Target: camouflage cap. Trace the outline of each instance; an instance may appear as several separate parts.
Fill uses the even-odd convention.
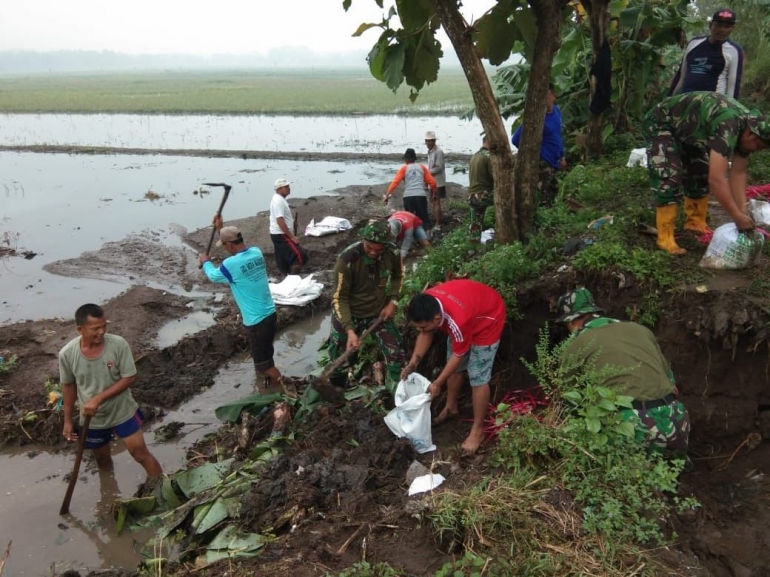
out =
[[[764,115],[757,110],[752,110],[749,115],[747,124],[749,129],[767,144],[770,144],[770,120]]]
[[[385,244],[392,243],[394,239],[388,222],[384,220],[369,220],[365,226],[359,230],[359,235],[362,239],[381,244]]]
[[[584,315],[594,313],[603,313],[604,309],[596,307],[593,297],[590,291],[584,287],[580,287],[563,295],[559,300],[557,305],[558,311],[561,315],[556,321],[558,323],[568,323]]]

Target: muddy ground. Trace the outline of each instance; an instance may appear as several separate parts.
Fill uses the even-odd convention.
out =
[[[703,506],[673,521],[679,537],[678,556],[662,555],[665,567],[657,574],[736,576],[747,577],[769,575],[770,559],[770,481],[766,476],[770,454],[766,440],[770,435],[770,346],[767,332],[770,310],[766,297],[739,290],[769,271],[762,267],[745,273],[716,273],[702,286],[660,295],[661,320],[655,332],[675,372],[682,397],[692,417],[691,455],[696,469],[682,474],[682,495],[694,495]],[[407,467],[418,455],[388,432],[380,418],[358,404],[318,412],[297,431],[299,440],[274,462],[245,498],[241,521],[246,529],[259,531],[271,526],[277,537],[258,558],[236,565],[221,563],[194,572],[201,575],[321,575],[337,572],[357,561],[386,562],[410,575],[429,575],[460,551],[451,543],[439,543],[421,514],[421,500],[405,497]],[[141,403],[164,409],[206,387],[218,366],[235,353],[245,349],[245,339],[228,298],[222,304],[217,325],[166,350],[154,350],[150,344],[162,322],[186,314],[189,299],[138,286],[106,305],[113,331],[129,338],[139,362],[140,380],[134,390]],[[492,384],[497,399],[509,391],[533,384],[518,358],[531,357],[541,325],[552,317],[556,297],[579,282],[589,287],[611,316],[627,318],[643,294],[633,279],[622,279],[607,271],[588,277],[553,273],[521,291],[519,302],[525,318],[515,321],[504,334]],[[23,443],[31,439],[57,444],[60,424],[54,414],[21,428],[20,415],[44,407],[44,394],[36,385],[55,372],[57,350],[75,331],[70,321],[56,319],[3,327],[0,349],[13,349],[24,361],[16,372],[3,378],[1,405],[3,443]],[[352,187],[340,197],[288,200],[299,213],[302,229],[309,219],[332,215],[348,218],[357,226],[367,218],[387,215],[379,200],[383,187]],[[456,450],[470,425],[462,422],[436,429],[438,471],[448,476],[448,488],[474,483],[485,469],[486,452],[469,461],[460,459]],[[354,233],[306,240],[311,259],[309,270],[324,274],[338,251],[354,238]],[[264,248],[271,271],[275,273],[265,214],[236,221],[225,210],[225,221],[241,227],[248,242]],[[188,264],[177,272],[180,287],[200,282]],[[211,231],[205,229],[190,235],[190,242],[204,246]],[[226,427],[219,434],[232,445],[237,427]],[[137,261],[137,270],[118,270],[141,277],[147,270]],[[283,325],[302,313],[281,313]],[[470,401],[465,399],[462,416],[470,418]],[[189,574],[192,568],[178,565],[176,575]],[[328,295],[318,306],[328,306]],[[419,459],[431,465],[431,456]]]

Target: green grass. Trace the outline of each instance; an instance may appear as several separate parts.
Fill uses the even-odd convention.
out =
[[[0,112],[15,113],[38,113],[43,112],[76,113],[104,112],[108,113],[191,114],[365,114],[394,113],[406,115],[457,114],[471,107],[472,99],[466,79],[460,70],[442,70],[439,80],[424,89],[414,104],[409,101],[409,90],[403,87],[395,94],[371,76],[363,65],[361,70],[245,71],[211,72],[172,72],[31,77],[7,76],[0,82]]]

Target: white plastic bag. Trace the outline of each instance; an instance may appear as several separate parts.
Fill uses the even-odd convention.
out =
[[[349,220],[343,218],[331,216],[327,216],[319,222],[317,224],[313,218],[305,229],[305,235],[318,237],[341,232],[353,228]]]
[[[764,240],[763,236],[757,231],[739,232],[735,224],[731,222],[718,227],[714,232],[713,237],[705,253],[700,262],[700,267],[718,270],[735,270],[747,268],[755,265],[762,251]]]
[[[637,149],[632,149],[627,163],[627,167],[631,167],[638,166],[647,167],[647,156],[645,148],[639,148]]]
[[[763,227],[770,227],[770,204],[769,202],[757,199],[753,199],[749,201],[749,214],[756,225]]]
[[[432,400],[427,392],[430,382],[427,378],[417,373],[411,373],[406,380],[399,381],[395,394],[395,408],[385,416],[384,421],[391,431],[398,437],[407,437],[418,452],[423,453],[433,451],[437,448],[432,442],[430,405]]]

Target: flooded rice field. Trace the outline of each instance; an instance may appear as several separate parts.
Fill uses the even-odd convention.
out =
[[[436,132],[441,146],[446,152],[470,154],[478,148],[482,129],[479,120],[465,121],[453,116],[407,117],[392,115],[358,116],[271,116],[157,115],[97,114],[0,114],[1,123],[0,146],[59,145],[161,149],[179,149],[330,152],[403,153],[406,147],[422,148],[424,133],[429,130]]]
[[[208,195],[195,194],[204,182],[226,182],[234,186],[225,210],[225,219],[243,218],[268,209],[275,179],[285,177],[292,181],[292,198],[331,194],[336,189],[353,184],[374,185],[390,180],[398,167],[388,163],[303,162],[278,160],[215,159],[184,157],[114,155],[110,156],[65,155],[1,152],[0,160],[0,239],[19,251],[30,251],[37,256],[28,260],[22,258],[0,259],[0,323],[69,315],[88,293],[90,301],[111,298],[126,289],[127,278],[121,283],[53,275],[42,268],[57,260],[77,257],[84,252],[97,250],[106,243],[121,240],[133,234],[148,236],[161,246],[180,246],[182,234],[208,225],[219,203],[222,189],[215,189]],[[164,286],[163,279],[156,279],[154,286],[176,290],[180,287]],[[466,174],[451,175],[452,181],[467,182]],[[152,260],[154,255],[148,252],[147,259]]]

